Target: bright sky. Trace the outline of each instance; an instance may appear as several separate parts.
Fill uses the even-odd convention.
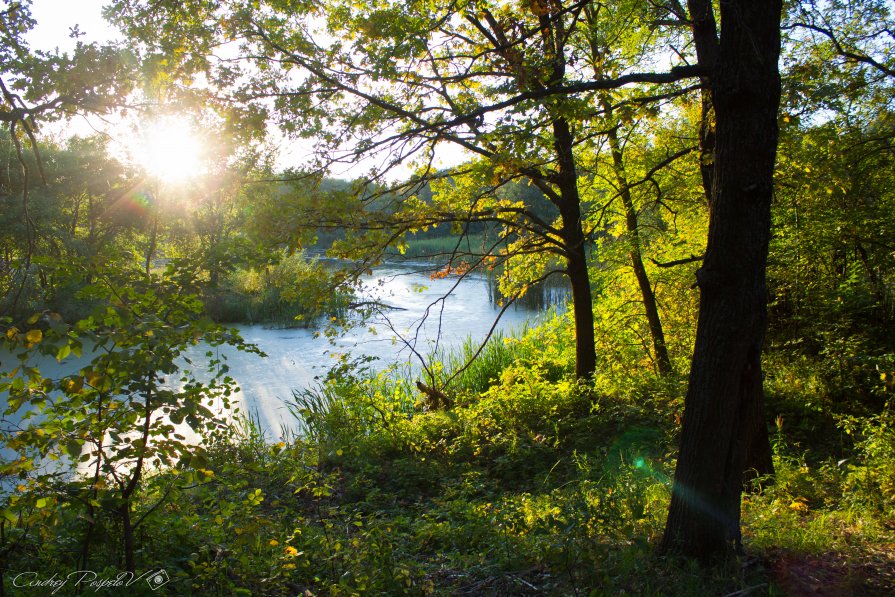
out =
[[[27,37],[32,49],[51,51],[57,48],[63,52],[74,48],[76,40],[70,37],[71,28],[76,25],[83,35],[77,39],[84,42],[103,42],[120,39],[120,34],[102,18],[102,9],[107,0],[33,0],[31,11],[37,24]],[[312,145],[309,141],[285,141],[280,138],[281,152],[278,162],[281,167],[301,164],[309,156]],[[112,135],[114,142],[127,144],[130,136],[118,139],[124,132],[112,130],[93,119],[79,118],[65,126],[66,134],[90,135],[96,128],[105,129]],[[462,151],[452,146],[445,146],[439,150],[439,165],[457,164],[465,159]],[[368,162],[352,167],[340,166],[331,173],[336,176],[349,177],[363,175],[372,163]],[[398,167],[388,178],[403,177],[410,173],[410,169]],[[280,137],[274,132],[275,139]]]
[[[63,51],[72,48],[75,42],[70,36],[70,28],[77,24],[82,33],[86,34],[78,39],[85,42],[108,41],[117,37],[117,32],[102,18],[101,11],[104,4],[104,0],[33,0],[32,15],[37,24],[27,37],[33,49],[51,50],[57,47]]]
[[[118,32],[104,20],[101,12],[106,0],[33,0],[30,11],[37,25],[25,36],[32,50],[52,51],[57,49],[63,52],[71,51],[78,40],[85,43],[111,41],[120,38]],[[78,117],[69,122],[51,124],[42,129],[45,133],[62,138],[72,135],[89,136],[101,130],[108,132],[113,139],[113,151],[120,152],[127,141],[120,133],[95,117]],[[71,30],[74,26],[78,26],[78,31],[82,34],[77,40],[71,37]]]

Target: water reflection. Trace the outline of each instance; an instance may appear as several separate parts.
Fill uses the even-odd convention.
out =
[[[560,312],[564,310],[571,293],[571,289],[566,277],[555,275],[547,279],[531,285],[526,294],[521,297],[514,302],[514,308],[535,312],[542,312],[552,309]],[[487,276],[491,303],[500,305],[505,298],[499,290],[499,281],[495,275]]]
[[[400,266],[381,267],[365,279],[360,300],[380,305],[370,320],[331,340],[306,329],[271,329],[260,326],[237,326],[245,339],[258,345],[268,356],[264,359],[227,349],[219,349],[228,359],[232,375],[242,389],[239,395],[242,410],[254,413],[271,434],[275,435],[283,425],[291,428],[294,424],[283,401],[292,398],[292,390],[311,386],[333,366],[340,354],[350,353],[354,357],[372,357],[374,368],[382,368],[395,363],[413,363],[437,350],[461,346],[466,337],[483,340],[501,309],[494,280],[482,275],[468,276],[458,283],[457,278],[430,279],[431,266]],[[505,311],[496,328],[508,333],[523,326],[542,311],[542,305],[556,305],[567,297],[560,286],[537,289],[532,300],[524,301]]]
[[[354,357],[372,357],[376,368],[383,368],[394,363],[411,362],[436,350],[459,346],[466,338],[483,340],[501,309],[495,279],[480,275],[470,275],[460,282],[455,278],[430,279],[431,268],[399,265],[380,268],[364,280],[363,300],[378,303],[382,306],[366,324],[349,329],[341,336],[329,339],[308,328],[272,329],[257,325],[235,325],[246,341],[255,344],[269,356],[263,358],[227,347],[210,348],[201,344],[190,348],[185,355],[194,364],[190,367],[199,381],[208,381],[212,375],[203,364],[208,361],[204,354],[211,349],[216,357],[227,357],[230,373],[241,389],[234,401],[241,411],[254,414],[272,437],[278,435],[282,428],[296,428],[283,400],[291,399],[293,390],[314,385],[335,363],[340,354],[350,353]],[[521,327],[547,307],[564,303],[568,292],[556,284],[533,289],[531,296],[504,312],[496,328],[508,333]],[[70,359],[60,364],[50,357],[35,363],[45,375],[56,378],[64,376],[85,365],[91,357],[85,350],[85,358],[80,362]],[[0,361],[5,366],[15,361],[8,355],[0,355]],[[5,406],[5,395],[0,397]]]

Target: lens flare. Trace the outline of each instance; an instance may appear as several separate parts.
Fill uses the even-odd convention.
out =
[[[145,123],[142,138],[138,146],[134,148],[135,158],[150,176],[167,183],[178,183],[200,174],[202,169],[203,146],[195,132],[185,119],[170,117]]]

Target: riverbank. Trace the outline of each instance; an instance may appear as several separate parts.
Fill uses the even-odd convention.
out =
[[[139,536],[141,569],[163,568],[171,579],[171,595],[336,595],[395,594],[480,595],[572,594],[693,595],[768,594],[883,595],[895,588],[892,474],[895,470],[891,413],[869,418],[857,428],[837,421],[835,405],[822,412],[806,405],[805,397],[822,386],[798,388],[788,382],[796,371],[826,384],[823,361],[798,362],[782,351],[772,352],[767,384],[777,476],[773,484],[761,483],[744,498],[743,538],[746,554],[710,571],[656,553],[667,507],[685,385],[682,376],[658,378],[646,369],[607,370],[586,386],[572,382],[570,329],[561,318],[494,345],[451,385],[451,408],[433,408],[408,379],[347,366],[332,373],[319,390],[305,392],[296,412],[308,422],[303,436],[289,435],[271,443],[250,420],[214,440],[205,458],[187,471],[149,477],[135,510],[147,514]],[[80,565],[68,543],[79,540],[83,523],[74,509],[62,509],[41,527],[44,545],[6,554],[5,576],[26,566],[64,573]],[[115,568],[120,559],[115,516],[100,515],[88,566]]]

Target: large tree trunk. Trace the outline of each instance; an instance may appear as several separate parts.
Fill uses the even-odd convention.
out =
[[[582,226],[577,176],[573,153],[574,139],[567,121],[562,117],[553,122],[554,144],[558,164],[557,185],[559,189],[561,200],[557,205],[562,219],[561,233],[566,255],[567,274],[571,284],[576,340],[576,377],[581,378],[591,378],[596,370],[596,355],[592,296],[585,247],[586,241]]]
[[[705,0],[690,0],[688,3],[691,16],[693,35],[699,63],[707,72],[713,72],[717,64],[719,49],[716,21],[712,2]],[[712,194],[715,139],[715,116],[712,98],[711,76],[704,75],[700,77],[701,88],[701,112],[699,138],[700,142],[700,172],[707,203],[711,202]]]
[[[703,265],[696,275],[701,294],[696,343],[692,362],[672,498],[662,547],[707,561],[739,546],[740,502],[745,474],[750,468],[765,474],[772,470],[766,424],[764,420],[761,364],[760,360],[767,320],[766,264],[770,231],[770,211],[778,133],[777,118],[780,96],[779,60],[781,4],[779,0],[729,0],[721,2],[721,32],[718,59],[711,73],[712,96],[717,122],[708,243]],[[692,15],[695,5],[711,7],[709,2],[690,2]]]
[[[623,156],[616,129],[611,129],[607,135],[612,153],[614,170],[626,217],[626,226],[630,239],[629,257],[638,283],[652,341],[656,364],[660,374],[667,375],[673,372],[655,296],[643,261],[638,220],[624,166]],[[606,102],[607,113],[612,113]]]
[[[576,376],[581,379],[593,377],[596,367],[596,358],[594,324],[591,290],[584,248],[582,247],[567,258],[567,271],[571,286],[576,339]]]

